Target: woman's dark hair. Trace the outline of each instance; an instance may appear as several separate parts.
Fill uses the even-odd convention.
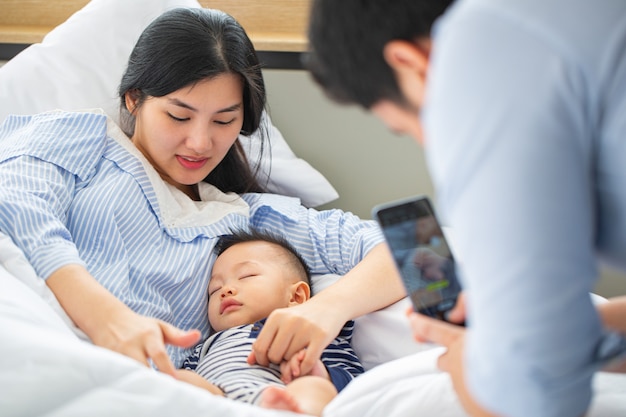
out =
[[[120,101],[120,122],[122,130],[129,136],[134,134],[135,118],[125,106],[125,93],[133,94],[137,101],[137,107],[141,106],[148,97],[161,97],[187,86],[227,73],[240,75],[244,85],[243,94],[244,118],[241,133],[248,136],[260,128],[261,149],[254,173],[240,144],[237,140],[223,160],[204,180],[226,192],[263,192],[264,188],[255,177],[263,152],[263,144],[267,134],[260,122],[266,102],[266,93],[260,64],[253,45],[244,30],[234,18],[219,10],[196,8],[178,8],[166,12],[153,21],[142,33],[133,50],[118,90]]]
[[[384,46],[391,40],[401,40],[414,41],[422,37],[429,37],[433,23],[445,10],[453,0],[313,0],[308,32],[309,42],[309,52],[304,59],[304,64],[311,72],[314,79],[324,90],[329,97],[341,103],[355,103],[367,109],[384,99],[403,105],[407,104],[398,86],[393,71],[383,57]]]
[[[218,256],[231,247],[239,243],[263,241],[271,243],[281,247],[290,255],[293,267],[297,271],[299,276],[311,287],[310,279],[311,275],[310,270],[303,258],[291,244],[282,236],[268,230],[260,230],[252,227],[248,230],[235,230],[229,235],[222,236],[215,247],[215,251]]]

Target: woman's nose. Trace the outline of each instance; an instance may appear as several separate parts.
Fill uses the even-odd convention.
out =
[[[186,144],[188,148],[197,154],[202,155],[209,151],[212,147],[212,142],[210,130],[208,127],[197,127],[190,133],[187,139]]]

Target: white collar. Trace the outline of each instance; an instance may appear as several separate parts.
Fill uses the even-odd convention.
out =
[[[216,187],[210,184],[202,182],[197,185],[201,201],[194,201],[179,189],[163,180],[154,168],[115,122],[107,115],[107,135],[113,139],[141,162],[148,177],[153,187],[161,214],[163,223],[167,227],[183,227],[206,226],[213,224],[230,214],[239,214],[249,218],[249,206],[240,196],[232,192],[224,193]]]

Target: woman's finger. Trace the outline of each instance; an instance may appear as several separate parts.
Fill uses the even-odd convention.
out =
[[[325,348],[332,339],[331,334],[338,334],[334,330],[329,332],[319,323],[329,319],[328,313],[322,314],[322,320],[313,320],[312,317],[319,317],[311,302],[299,306],[276,310],[270,314],[253,347],[253,354],[250,355],[249,359],[255,358],[257,364],[264,365],[271,363],[280,363],[284,360],[288,360],[305,349],[299,372],[303,375],[308,374]]]
[[[158,321],[162,337],[161,339],[156,338],[152,338],[146,341],[146,353],[152,361],[159,371],[175,377],[176,373],[176,369],[170,359],[164,344],[169,344],[182,347],[189,347],[197,343],[201,337],[201,333],[197,330],[184,331],[172,325],[162,321]]]
[[[307,347],[309,343],[309,336],[310,330],[307,322],[302,320],[298,315],[292,315],[293,311],[296,307],[292,307],[288,309],[279,309],[274,311],[270,314],[253,347],[257,363],[266,366],[270,363],[279,363],[290,358],[299,351]]]
[[[149,362],[148,357],[143,350],[142,350],[138,348],[137,349],[127,350],[123,352],[119,352],[124,355],[129,357],[137,361],[143,365],[147,367],[151,367],[151,366]]]
[[[248,358],[248,364],[258,364],[262,366],[268,366],[270,362],[268,356],[268,351],[272,343],[276,336],[277,328],[270,319],[271,315],[266,321],[266,323],[263,327],[252,347],[252,351]]]
[[[165,346],[162,342],[154,339],[146,343],[145,350],[146,348],[146,354],[150,359],[158,370],[163,373],[176,377],[176,369],[172,363],[166,351]]]
[[[269,350],[268,355],[271,360],[279,360],[277,358],[290,359],[296,355],[301,355],[299,366],[299,372],[304,375],[308,374],[317,362],[326,346],[330,343],[327,339],[327,334],[317,327],[309,323],[295,320],[291,320],[287,323],[283,322]]]
[[[297,330],[291,323],[287,322],[282,324],[275,333],[275,336],[268,348],[267,353],[268,360],[272,363],[279,363],[285,360],[289,360],[292,355],[289,350],[293,350],[292,345],[293,345]]]
[[[198,343],[201,337],[201,332],[195,329],[186,331],[180,329],[168,323],[162,321],[158,321],[163,335],[163,343],[185,348],[190,347]]]

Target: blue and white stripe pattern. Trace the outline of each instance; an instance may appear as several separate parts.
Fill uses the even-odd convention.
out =
[[[10,116],[0,127],[0,230],[10,236],[25,253],[39,275],[45,279],[58,268],[70,264],[83,264],[99,282],[138,313],[161,319],[183,329],[199,328],[206,338],[209,331],[206,290],[214,257],[212,249],[220,236],[229,233],[231,229],[252,226],[282,233],[302,255],[314,274],[344,274],[357,264],[371,248],[383,240],[375,223],[336,210],[320,212],[301,206],[298,199],[267,194],[244,194],[243,200],[249,207],[245,215],[236,210],[215,220],[175,226],[164,218],[164,207],[171,203],[158,198],[163,182],[150,176],[144,159],[128,149],[128,139],[113,138],[107,131],[107,119],[102,114],[54,112],[35,116]],[[169,354],[178,367],[190,351],[169,346]],[[202,209],[211,217],[211,205]]]
[[[228,329],[214,334],[203,343],[197,345],[192,354],[183,364],[184,368],[194,370],[201,376],[221,389],[227,397],[235,400],[255,404],[264,389],[270,385],[285,386],[281,379],[280,367],[276,365],[265,367],[258,365],[249,365],[246,361],[255,340],[263,326],[264,320],[253,324],[244,325]],[[364,369],[350,344],[354,323],[351,321],[346,324],[339,335],[324,351],[321,358],[329,373],[332,381],[339,392],[355,377],[363,373]]]

